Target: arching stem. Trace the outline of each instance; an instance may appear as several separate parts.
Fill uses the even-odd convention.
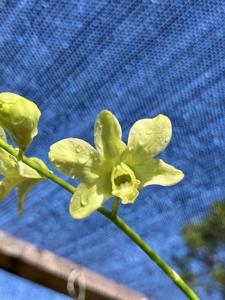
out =
[[[120,200],[115,196],[112,212],[103,207],[99,207],[98,211],[112,222],[123,232],[141,249],[148,255],[151,260],[161,268],[163,272],[167,274],[168,276],[189,299],[194,300],[200,300],[196,293],[188,286],[178,274],[151,249],[151,247],[146,244],[139,235],[128,226],[122,219],[117,216],[119,201]],[[27,157],[22,154],[21,160],[26,164],[37,171],[42,175],[54,182],[63,188],[71,193],[75,192],[76,188],[71,185],[56,175],[51,171],[46,168],[42,168]],[[0,147],[12,155],[16,158],[18,158],[18,151],[0,139]]]

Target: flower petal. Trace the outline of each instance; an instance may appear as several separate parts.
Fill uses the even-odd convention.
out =
[[[14,188],[16,188],[17,185],[20,181],[20,177],[19,179],[18,174],[16,170],[17,169],[12,169],[5,172],[5,176],[0,182],[0,201],[4,200]]]
[[[19,183],[17,187],[18,189],[18,209],[19,215],[22,215],[24,211],[24,203],[27,197],[29,192],[36,184],[42,180],[44,180],[44,178],[40,179],[28,179],[23,181]]]
[[[152,119],[143,119],[136,122],[132,127],[129,134],[128,143],[128,149],[124,156],[129,165],[133,165],[137,164],[157,155],[164,150],[170,141],[172,133],[172,127],[169,118],[163,115],[159,115]]]
[[[101,178],[97,183],[98,184],[90,185],[83,183],[79,184],[76,190],[71,199],[70,206],[69,210],[72,217],[76,219],[80,219],[84,218],[88,216],[100,207],[105,201],[111,197],[111,190],[110,177],[106,176],[108,177]]]
[[[61,172],[74,178],[81,178],[85,181],[91,182],[96,180],[98,177],[95,170],[97,165],[98,155],[95,149],[91,145],[84,141],[79,139],[73,138],[67,138],[60,141],[54,144],[50,147],[49,158],[54,167]]]
[[[18,161],[17,164],[18,168],[18,172],[21,177],[26,178],[32,179],[37,180],[35,179],[41,180],[39,179],[43,178],[37,171],[32,168],[21,161]],[[46,167],[43,161],[35,157],[33,157],[29,158],[30,162],[31,160],[36,163],[43,168]]]
[[[142,188],[149,185],[156,185],[169,186],[177,184],[180,181],[184,178],[184,176],[183,172],[177,169],[161,160],[152,160],[145,163],[146,164],[136,165],[133,169],[136,176],[141,182],[140,188],[141,187]]]
[[[0,182],[0,200],[4,200],[11,192],[13,189],[18,188],[18,200],[19,214],[23,213],[24,202],[29,192],[33,186],[45,179],[36,171],[22,162],[22,161],[17,162],[14,157],[10,155],[4,150],[0,148],[0,171],[4,178]],[[37,158],[29,158],[43,167],[46,165],[39,159]]]
[[[0,183],[0,200],[4,200],[9,194],[13,189],[17,188],[19,189],[18,198],[19,196],[19,201],[24,201],[26,196],[27,196],[29,190],[37,183],[44,180],[44,178],[37,173],[39,172],[37,172],[25,164],[21,161],[19,161],[18,164],[12,164],[11,167],[7,168],[4,173],[4,177],[2,181]],[[20,199],[22,196],[22,200]]]
[[[5,142],[7,143],[7,138],[3,128],[1,126],[0,128],[0,139],[1,139]]]
[[[99,154],[105,158],[106,159],[116,161],[114,160],[119,160],[120,156],[120,155],[126,148],[126,146],[121,139],[122,133],[121,127],[118,120],[117,119],[110,111],[104,110],[98,115],[98,116],[95,123],[94,134],[96,148]]]

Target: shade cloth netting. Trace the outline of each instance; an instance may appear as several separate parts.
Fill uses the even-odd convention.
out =
[[[136,120],[155,116],[160,113],[167,114],[173,123],[173,141],[161,156],[167,162],[184,171],[185,179],[175,187],[148,187],[142,191],[134,206],[120,207],[120,215],[169,263],[176,268],[171,255],[186,253],[181,233],[184,224],[196,221],[208,212],[212,203],[225,196],[225,170],[224,166],[225,140],[225,77],[225,3],[221,1],[162,1],[158,0],[146,1],[48,1],[2,0],[0,4],[0,89],[20,94],[38,104],[42,112],[38,135],[30,148],[28,155],[37,156],[47,161],[47,152],[51,144],[65,137],[79,137],[93,144],[93,127],[96,116],[103,109],[111,110],[119,119],[123,128],[123,136],[126,141],[129,129]],[[181,293],[146,256],[109,222],[97,213],[82,221],[74,221],[68,214],[69,194],[47,180],[35,188],[25,205],[25,212],[22,218],[17,216],[16,195],[12,195],[0,205],[0,228],[40,247],[46,248],[60,255],[84,265],[112,279],[159,299],[186,299]],[[205,299],[212,299],[203,290],[199,293]],[[213,299],[222,299],[215,290]],[[14,299],[23,299],[18,296],[15,290]],[[0,285],[0,296],[3,291]]]

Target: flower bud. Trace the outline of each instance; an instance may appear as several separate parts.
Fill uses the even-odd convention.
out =
[[[37,128],[38,122],[41,114],[36,104],[16,94],[6,92],[0,94],[0,126],[7,130],[10,135],[15,143],[19,146],[20,150],[24,152],[32,142],[34,136],[36,136],[38,131]]]

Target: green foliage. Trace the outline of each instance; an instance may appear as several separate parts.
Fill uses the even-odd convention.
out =
[[[225,297],[225,225],[225,201],[217,201],[212,206],[206,216],[202,220],[197,223],[189,224],[185,225],[183,229],[183,237],[187,247],[187,252],[185,256],[178,258],[174,258],[181,270],[185,279],[191,284],[195,284],[196,286],[203,287],[206,291],[210,293],[214,291],[219,290],[224,300]],[[192,270],[192,263],[201,264],[202,270],[194,272]]]

